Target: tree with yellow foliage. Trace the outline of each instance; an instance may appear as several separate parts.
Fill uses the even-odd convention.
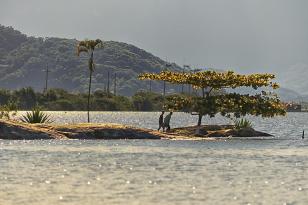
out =
[[[211,71],[204,71],[193,73],[188,73],[165,71],[158,73],[146,73],[138,75],[140,80],[161,80],[176,84],[187,84],[192,86],[196,89],[200,89],[202,94],[193,96],[184,95],[180,96],[169,96],[165,105],[165,108],[175,110],[183,110],[199,116],[198,122],[198,126],[200,126],[202,121],[202,117],[206,115],[213,117],[219,113],[230,118],[232,114],[237,118],[248,114],[265,117],[273,117],[277,115],[285,115],[285,109],[279,98],[274,93],[262,91],[251,95],[247,94],[230,93],[222,92],[212,92],[215,91],[220,91],[224,89],[233,89],[241,87],[250,87],[256,90],[262,87],[269,87],[273,89],[279,88],[278,84],[271,81],[276,77],[271,74],[257,74],[245,75],[237,74],[232,71],[223,72]]]

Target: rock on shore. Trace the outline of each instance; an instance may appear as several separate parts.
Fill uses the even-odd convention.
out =
[[[253,128],[246,128],[238,129],[238,130],[232,125],[203,125],[199,127],[195,126],[180,128],[176,128],[170,131],[169,135],[172,134],[188,136],[193,136],[196,138],[210,138],[231,137],[273,137],[273,136],[267,133],[262,132],[254,130]],[[198,133],[196,131],[199,129]]]

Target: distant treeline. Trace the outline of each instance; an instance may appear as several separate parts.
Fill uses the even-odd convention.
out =
[[[0,106],[12,102],[16,103],[19,110],[30,110],[36,106],[41,106],[44,110],[57,111],[85,111],[87,106],[87,94],[81,93],[71,93],[61,89],[50,89],[44,93],[35,92],[30,86],[26,88],[22,88],[18,90],[12,90],[0,89]],[[151,92],[142,91],[135,93],[132,97],[116,96],[101,90],[97,90],[92,94],[91,101],[91,110],[94,111],[158,111],[162,109],[163,103],[163,95]]]

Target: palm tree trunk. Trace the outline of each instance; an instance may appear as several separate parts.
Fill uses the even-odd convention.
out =
[[[93,58],[93,51],[92,49],[89,61],[89,68],[90,74],[89,79],[89,83],[88,96],[87,109],[88,123],[90,123],[90,113],[89,115],[90,109],[90,103],[91,91],[92,75],[94,67]]]
[[[87,109],[88,124],[89,122],[90,124],[90,113],[89,115],[90,109],[90,103],[91,89],[92,74],[92,70],[90,70],[89,86],[88,93]]]

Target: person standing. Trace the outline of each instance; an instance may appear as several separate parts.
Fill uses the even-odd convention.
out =
[[[166,131],[170,131],[170,120],[173,113],[171,111],[164,119],[164,125],[163,125],[165,129],[166,127]]]
[[[164,111],[162,111],[161,115],[159,117],[159,126],[158,130],[159,132],[161,128],[163,128],[163,132],[165,128],[164,127],[164,121],[163,123],[164,115]]]

